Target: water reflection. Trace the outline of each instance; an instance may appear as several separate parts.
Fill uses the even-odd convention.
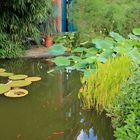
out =
[[[106,118],[104,113],[100,115],[95,111],[85,111],[80,108],[80,104],[77,95],[79,89],[81,85],[80,82],[80,77],[78,72],[73,72],[69,74],[61,69],[59,69],[52,75],[47,74],[47,71],[53,67],[42,62],[42,60],[6,60],[2,61],[1,59],[0,63],[0,67],[3,67],[7,69],[7,71],[16,73],[20,74],[21,73],[26,74],[32,76],[41,76],[42,80],[33,84],[27,88],[30,94],[23,98],[17,99],[13,99],[2,96],[0,98],[0,125],[0,138],[3,140],[14,140],[18,139],[23,140],[81,140],[113,140],[112,128],[110,124],[110,119]],[[7,81],[0,77],[0,81]]]

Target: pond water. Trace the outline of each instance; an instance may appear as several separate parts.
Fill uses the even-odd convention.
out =
[[[47,74],[47,71],[53,68],[42,60],[0,60],[0,67],[6,68],[7,71],[12,72],[16,74],[26,74],[30,76],[41,76],[42,80],[34,83],[26,88],[29,92],[29,95],[21,98],[9,98],[2,95],[0,97],[0,140],[54,140],[114,140],[113,135],[113,128],[112,130],[110,119],[103,114],[99,115],[94,111],[85,111],[81,109],[79,101],[77,95],[79,89],[81,85],[80,82],[80,74],[76,71],[68,74],[61,69],[57,69],[53,74]],[[6,78],[0,78],[0,82],[7,82]]]

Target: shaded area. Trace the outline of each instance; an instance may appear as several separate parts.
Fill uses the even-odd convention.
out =
[[[58,69],[51,75],[47,74],[47,71],[51,69],[52,67],[48,65],[42,60],[23,60],[0,60],[0,67],[3,67],[7,69],[7,71],[12,72],[19,74],[23,73],[32,76],[41,76],[42,80],[34,83],[30,86],[26,88],[29,90],[29,95],[25,97],[18,99],[8,98],[0,95],[0,138],[4,140],[14,140],[18,139],[23,140],[76,140],[113,140],[113,130],[111,126],[110,119],[106,118],[105,114],[98,115],[95,111],[89,112],[88,112],[81,109],[77,94],[81,85],[80,82],[80,73],[75,71],[71,73],[67,73],[62,69]],[[6,79],[0,77],[0,82],[6,82]]]

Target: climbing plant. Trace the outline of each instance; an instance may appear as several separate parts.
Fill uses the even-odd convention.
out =
[[[21,51],[21,46],[23,46],[25,42],[25,37],[29,37],[38,38],[39,32],[37,28],[36,29],[36,24],[37,22],[41,22],[47,16],[48,12],[48,10],[51,6],[51,2],[48,0],[5,0],[1,0],[0,3],[0,32],[1,36],[0,37],[4,34],[5,38],[4,41],[8,43],[6,43],[6,48],[9,49],[11,49],[11,44],[19,44],[18,46],[20,49]],[[0,39],[0,46],[1,52],[3,52],[5,48],[3,45],[3,39]],[[9,54],[4,57],[10,57],[12,56],[9,52]],[[19,54],[17,53],[16,53],[15,57]],[[15,52],[10,52],[13,53]],[[1,54],[0,56],[1,58]]]

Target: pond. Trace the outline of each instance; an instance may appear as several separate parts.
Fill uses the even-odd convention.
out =
[[[47,74],[47,71],[53,67],[42,60],[32,60],[30,59],[20,60],[0,60],[0,67],[4,68],[8,71],[17,74],[26,74],[30,76],[41,76],[42,80],[34,83],[26,88],[29,92],[29,95],[21,98],[9,98],[2,95],[0,97],[0,140],[14,140],[18,139],[23,140],[114,140],[113,133],[113,128],[112,130],[110,119],[106,117],[104,113],[100,115],[95,111],[85,111],[81,109],[79,101],[77,97],[78,92],[81,85],[80,82],[80,74],[76,71],[68,73],[61,69],[57,69],[53,74]],[[0,78],[0,82],[5,82],[8,80],[5,78]]]

